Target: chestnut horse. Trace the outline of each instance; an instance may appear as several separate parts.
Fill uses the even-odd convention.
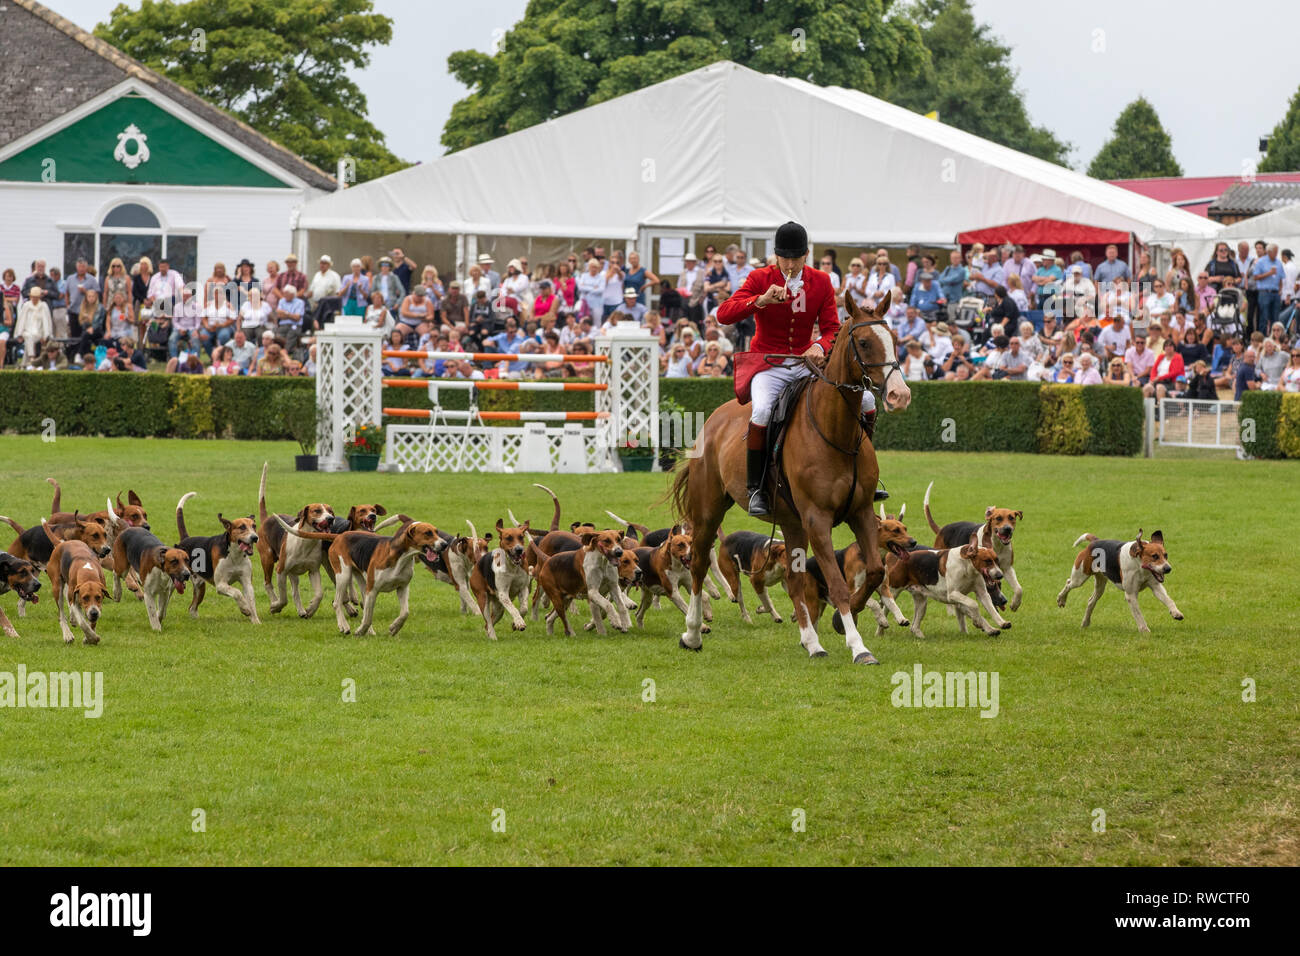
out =
[[[784,471],[796,511],[792,511],[784,495],[771,494],[772,511],[783,532],[787,552],[789,584],[800,641],[811,657],[826,657],[807,607],[803,604],[805,560],[810,542],[828,585],[831,606],[838,610],[853,663],[879,663],[863,642],[851,615],[850,590],[835,560],[831,536],[832,526],[846,521],[854,532],[867,566],[867,593],[878,587],[885,573],[877,544],[877,519],[871,507],[880,472],[875,451],[860,425],[861,393],[868,388],[882,396],[885,412],[906,408],[912,397],[897,360],[897,341],[884,317],[891,301],[887,294],[873,312],[862,312],[847,289],[843,300],[850,316],[840,329],[822,370],[807,387],[788,414],[784,440]],[[677,511],[692,526],[691,597],[680,647],[699,651],[702,647],[703,606],[700,591],[710,566],[709,551],[725,512],[735,503],[746,508],[746,439],[750,410],[734,399],[713,412],[700,433],[693,455],[680,464],[671,491]]]

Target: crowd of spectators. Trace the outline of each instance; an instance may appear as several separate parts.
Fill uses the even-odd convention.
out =
[[[65,277],[38,259],[20,284],[12,268],[1,275],[0,364],[39,369],[147,370],[216,375],[314,375],[315,333],[342,312],[381,331],[394,349],[451,353],[500,353],[499,360],[385,358],[386,376],[575,378],[590,375],[590,367],[559,356],[595,352],[595,337],[622,328],[640,329],[657,343],[661,374],[667,377],[724,377],[732,375],[732,354],[745,349],[754,330],[752,318],[727,327],[717,323],[717,309],[762,261],[747,259],[737,244],[721,250],[709,245],[701,258],[688,250],[676,279],[659,277],[642,265],[637,253],[591,246],[553,263],[530,264],[525,255],[508,261],[500,273],[491,253],[480,254],[462,279],[444,281],[434,265],[420,267],[397,248],[385,256],[353,258],[340,275],[328,254],[320,256],[310,277],[301,271],[295,254],[266,264],[263,277],[246,258],[231,273],[219,262],[203,282],[182,275],[165,260],[111,261],[102,278],[84,259]],[[1261,242],[1232,249],[1221,243],[1205,267],[1195,271],[1180,250],[1173,250],[1171,267],[1159,276],[1144,252],[1134,273],[1112,245],[1096,263],[1073,251],[1066,260],[1050,248],[1032,256],[1016,245],[951,251],[941,271],[933,257],[912,246],[901,269],[884,248],[851,257],[844,272],[833,249],[809,261],[862,308],[874,308],[887,296],[903,374],[910,380],[1030,380],[1139,387],[1152,396],[1235,397],[1250,388],[1300,390],[1300,342],[1295,338],[1300,266],[1289,251]],[[555,361],[531,362],[509,356],[554,353]]]

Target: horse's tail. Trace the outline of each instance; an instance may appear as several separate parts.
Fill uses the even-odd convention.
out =
[[[930,495],[934,482],[932,481],[927,487],[924,498],[923,507],[925,516],[932,530],[937,534],[941,534],[941,528],[937,524],[933,518],[930,509]]]
[[[676,464],[672,484],[668,492],[660,502],[671,498],[674,512],[678,517],[689,518],[688,508],[688,499],[689,483],[692,459],[682,457]]]

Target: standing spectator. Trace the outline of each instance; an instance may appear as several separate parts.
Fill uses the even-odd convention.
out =
[[[6,268],[0,276],[0,368],[4,365],[9,341],[14,334],[18,307],[22,300],[21,289],[16,282],[16,274],[12,268]]]
[[[136,334],[136,325],[134,316],[131,306],[129,293],[125,293],[119,289],[113,295],[108,308],[106,322],[106,331],[110,344],[120,347],[120,341],[125,338],[134,338]]]
[[[879,255],[875,261],[875,267],[867,280],[865,288],[866,298],[870,308],[874,309],[882,299],[890,295],[897,283],[889,268],[890,264],[888,258]]]
[[[372,279],[372,291],[381,295],[384,304],[396,320],[398,307],[407,294],[405,287],[392,271],[393,261],[385,255],[379,259],[379,273]]]
[[[1206,264],[1205,271],[1208,277],[1208,283],[1214,290],[1216,295],[1223,287],[1225,277],[1231,277],[1237,279],[1241,277],[1241,273],[1237,263],[1232,257],[1227,242],[1216,242],[1213,258]]]
[[[165,315],[171,314],[182,301],[182,291],[185,286],[184,276],[178,271],[171,269],[168,258],[160,258],[157,272],[150,278],[145,305],[156,313],[160,311]]]
[[[989,322],[996,324],[1001,324],[1007,329],[1018,329],[1021,312],[1017,302],[1012,298],[1004,285],[999,284],[994,287],[994,304],[989,314]]]
[[[1166,288],[1172,290],[1180,290],[1182,280],[1191,280],[1193,275],[1186,255],[1180,247],[1175,247],[1171,252],[1171,265],[1164,277]]]
[[[370,297],[370,278],[362,271],[362,261],[358,258],[352,258],[349,273],[340,280],[339,292],[343,306],[343,314],[349,316],[364,316]]]
[[[131,278],[128,274],[121,258],[115,258],[110,261],[107,273],[102,284],[102,301],[111,306],[117,293],[122,292],[126,304],[130,304],[132,285]]]
[[[234,281],[238,291],[237,298],[232,302],[232,306],[240,307],[249,297],[253,288],[261,288],[260,281],[256,278],[254,264],[247,258],[242,258],[236,267]]]
[[[273,290],[278,291],[280,287],[278,282],[279,276],[279,262],[272,260],[267,263],[266,268],[267,275],[261,282],[262,291],[265,298]]]
[[[612,313],[620,308],[623,300],[622,292],[623,284],[622,252],[615,250],[610,256],[604,267],[603,275],[605,283],[603,290],[601,304],[601,311],[592,315],[595,320],[608,319]],[[716,261],[720,270],[721,256],[717,256]]]
[[[132,270],[132,306],[137,318],[137,323],[141,330],[151,316],[141,311],[151,307],[149,289],[152,284],[154,269],[152,261],[148,256],[142,256]]]
[[[1075,250],[1070,254],[1068,272],[1074,272],[1077,266],[1083,279],[1087,280],[1091,283],[1092,277],[1092,270],[1090,265],[1086,261],[1081,251]]]
[[[441,303],[446,291],[435,266],[430,264],[425,266],[421,272],[420,284],[425,286],[427,296],[433,306],[435,323],[441,323]]]
[[[863,260],[859,257],[855,257],[850,260],[848,276],[844,278],[843,288],[848,291],[856,305],[860,308],[865,308],[867,275],[863,268]]]
[[[484,277],[487,280],[488,286],[487,290],[489,295],[499,287],[501,281],[501,277],[492,267],[495,261],[493,255],[489,253],[483,253],[478,256],[477,262]]]
[[[341,309],[340,296],[342,284],[339,274],[332,269],[332,258],[328,255],[321,255],[318,262],[318,272],[312,276],[310,283],[307,287],[306,297],[312,310],[314,327],[323,328],[326,317],[331,317]]]
[[[570,259],[559,263],[554,284],[556,294],[560,301],[558,311],[562,314],[570,312],[576,307],[577,286],[573,274],[574,268],[572,256]]]
[[[1060,292],[1064,277],[1063,272],[1055,263],[1055,250],[1049,248],[1043,250],[1033,279],[1036,303],[1039,309],[1059,315],[1061,311]]]
[[[1295,259],[1293,252],[1289,249],[1282,249],[1281,254],[1284,272],[1282,288],[1282,298],[1284,307],[1292,302],[1300,292],[1300,262]]]
[[[1246,302],[1246,327],[1248,331],[1254,328],[1253,324],[1258,308],[1257,292],[1253,270],[1256,261],[1264,252],[1264,242],[1256,241],[1254,254],[1248,242],[1242,241],[1238,243],[1235,263],[1238,269],[1239,281],[1238,286],[1243,289]]]
[[[78,316],[79,341],[68,349],[74,357],[75,364],[80,367],[85,364],[85,355],[93,353],[94,348],[104,339],[106,331],[106,311],[99,299],[99,292],[92,288],[86,288],[82,293]]]
[[[1244,350],[1241,362],[1235,373],[1234,382],[1234,401],[1240,401],[1246,391],[1258,390],[1265,380],[1256,367],[1256,352],[1252,347]]]
[[[1284,274],[1284,267],[1278,256],[1278,246],[1273,244],[1265,247],[1264,254],[1255,260],[1252,266],[1251,277],[1255,285],[1256,307],[1253,324],[1247,327],[1253,330],[1261,330],[1270,329],[1279,316],[1281,309],[1281,293]],[[1249,301],[1250,294],[1248,290],[1247,295]]]
[[[1003,262],[1004,273],[1007,279],[1005,283],[1009,290],[1020,289],[1028,296],[1028,292],[1034,288],[1033,278],[1036,273],[1036,266],[1026,254],[1023,246],[1018,244],[1011,247],[1011,253]],[[1032,299],[1022,304],[1017,299],[1017,304],[1021,305],[1022,310],[1026,311],[1032,308]],[[1019,282],[1018,286],[1011,282],[1012,276],[1018,277]]]
[[[1118,259],[1118,246],[1114,244],[1108,244],[1105,250],[1105,259],[1097,267],[1094,273],[1093,278],[1096,285],[1103,293],[1107,291],[1108,285],[1118,279],[1129,280],[1132,276],[1127,262]]]
[[[235,284],[227,274],[225,265],[221,262],[215,262],[213,269],[213,274],[204,284],[202,297],[201,301],[207,304],[211,304],[219,290],[227,301],[231,298],[230,294]]]
[[[402,248],[396,246],[389,255],[393,264],[393,271],[405,289],[411,288],[411,282],[414,271],[414,263],[407,259]]]
[[[939,307],[940,293],[934,281],[935,277],[933,272],[927,271],[922,271],[917,274],[915,283],[911,293],[910,304],[916,308],[925,321],[930,322],[936,320]]]
[[[49,279],[51,284],[47,289],[48,297],[46,301],[51,310],[54,326],[54,335],[59,338],[67,338],[69,334],[69,321],[67,305],[67,282],[62,276],[60,268],[50,267],[49,272]]]
[[[1142,293],[1151,288],[1157,277],[1157,273],[1151,261],[1149,252],[1142,250],[1139,254],[1139,261],[1135,284]]]
[[[704,272],[699,267],[697,258],[693,252],[688,251],[684,254],[682,271],[678,279],[678,291],[684,300],[692,296],[697,281],[702,281]]]
[[[285,269],[276,276],[275,283],[277,291],[283,293],[287,286],[292,285],[297,291],[305,291],[309,283],[308,277],[298,269],[298,260],[295,254],[291,253],[285,257]]]
[[[1208,269],[1202,269],[1197,274],[1195,287],[1196,301],[1196,314],[1206,315],[1213,306],[1218,290],[1215,286],[1210,284]]]
[[[965,290],[969,277],[969,271],[963,263],[960,249],[953,249],[949,256],[950,262],[940,274],[938,278],[940,289],[947,311],[947,317],[950,321],[955,316],[959,301]]]
[[[990,248],[984,252],[984,261],[982,265],[973,263],[970,275],[975,293],[983,296],[988,304],[992,305],[997,287],[1004,284],[1004,271],[998,260],[998,253],[996,248]]]
[[[715,254],[712,261],[711,268],[704,278],[704,313],[709,313],[717,307],[720,297],[729,292],[731,288],[725,267],[725,259],[719,254]],[[823,257],[822,267],[824,272],[832,263],[828,258]],[[834,285],[838,285],[838,277],[832,280]]]
[[[76,262],[73,274],[67,278],[67,300],[68,314],[70,318],[75,315],[80,322],[81,307],[86,293],[92,291],[100,294],[102,290],[98,278],[88,272],[88,263],[85,258],[79,257]],[[75,334],[80,335],[81,330],[79,325]],[[71,321],[69,324],[71,333]]]
[[[582,304],[585,306],[587,314],[595,320],[604,320],[603,305],[604,292],[607,282],[606,278],[602,273],[600,261],[593,257],[586,262],[586,270],[576,279],[576,288]]]

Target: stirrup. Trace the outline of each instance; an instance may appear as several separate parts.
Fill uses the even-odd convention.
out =
[[[770,507],[763,489],[760,487],[751,490],[747,508],[747,512],[750,516],[757,517],[771,517]]]
[[[873,500],[876,501],[882,501],[887,500],[890,496],[889,492],[883,489],[879,488],[875,490]]]

